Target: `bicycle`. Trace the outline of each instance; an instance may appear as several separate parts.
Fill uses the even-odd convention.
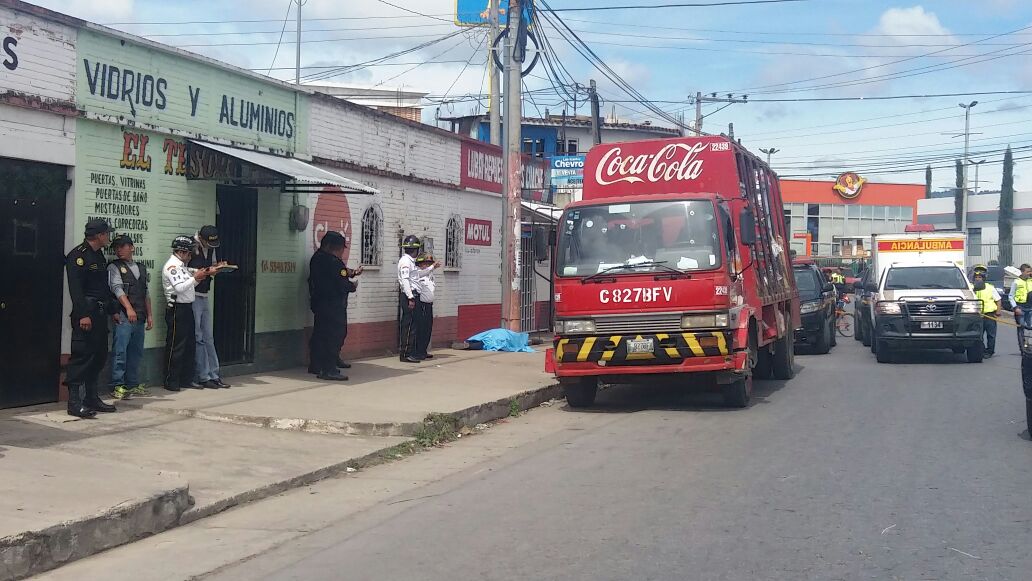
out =
[[[835,327],[837,332],[844,337],[853,337],[855,330],[854,320],[854,315],[845,311],[844,304],[851,301],[847,295],[842,295],[836,304],[835,313]]]

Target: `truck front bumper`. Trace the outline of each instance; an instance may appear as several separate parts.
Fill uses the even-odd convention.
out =
[[[982,316],[977,314],[957,314],[951,319],[943,322],[943,329],[920,329],[921,323],[906,316],[884,315],[877,315],[876,324],[876,334],[878,339],[887,343],[891,346],[920,349],[933,349],[957,347],[969,347],[982,341],[983,333]]]
[[[554,342],[554,359],[552,366],[557,377],[612,376],[635,376],[649,374],[670,374],[674,373],[727,371],[744,372],[747,360],[746,351],[733,351],[731,333],[724,331],[707,331],[703,332],[614,336],[560,337]],[[652,339],[654,347],[651,353],[636,353],[628,351],[628,341],[638,341]]]

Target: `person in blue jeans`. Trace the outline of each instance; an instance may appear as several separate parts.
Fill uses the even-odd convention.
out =
[[[110,383],[113,397],[124,400],[132,395],[147,395],[146,386],[139,381],[139,367],[143,352],[145,331],[153,329],[152,309],[148,291],[149,277],[145,265],[133,261],[134,245],[130,235],[122,234],[113,239],[112,246],[117,258],[108,265],[108,283],[111,291],[121,307],[120,312],[113,315],[114,324]]]
[[[196,345],[195,349],[196,367],[193,387],[225,388],[232,387],[223,381],[220,372],[220,365],[214,341],[211,301],[214,299],[210,296],[212,276],[198,283],[195,289],[195,299],[192,305],[194,313]],[[205,225],[196,233],[194,253],[187,266],[196,269],[207,268],[225,263],[217,260],[216,251],[220,246],[220,240],[217,228],[213,225]]]

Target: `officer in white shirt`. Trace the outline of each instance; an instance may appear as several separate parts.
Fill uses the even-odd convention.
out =
[[[399,331],[399,356],[401,362],[410,363],[417,363],[422,361],[416,357],[417,338],[419,335],[416,311],[419,301],[418,290],[413,287],[413,275],[416,270],[415,257],[419,252],[422,244],[419,238],[413,235],[408,235],[403,239],[402,246],[403,253],[398,262],[399,301],[401,312],[401,325]]]
[[[415,258],[416,268],[412,274],[412,284],[419,298],[416,308],[417,332],[415,356],[418,359],[432,359],[433,355],[429,352],[433,323],[433,305],[436,286],[433,271],[441,266],[431,254],[424,253]]]
[[[191,269],[186,266],[193,254],[195,241],[192,237],[180,235],[174,239],[171,246],[173,253],[162,269],[162,282],[166,303],[165,319],[166,325],[166,345],[164,387],[170,391],[179,391],[185,387],[191,387],[195,368],[195,322],[192,303],[195,299],[195,286],[215,272],[213,268]]]

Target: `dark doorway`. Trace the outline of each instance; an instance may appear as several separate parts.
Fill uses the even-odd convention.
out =
[[[217,190],[218,215],[216,223],[221,241],[216,257],[239,267],[237,271],[218,275],[214,285],[213,322],[215,343],[221,365],[229,365],[254,362],[257,230],[257,190],[249,188],[218,185]]]
[[[62,325],[68,324],[63,311],[65,201],[69,185],[66,167],[0,157],[0,271],[7,273],[0,288],[0,336],[7,338],[0,362],[0,409],[57,401],[59,392]]]

